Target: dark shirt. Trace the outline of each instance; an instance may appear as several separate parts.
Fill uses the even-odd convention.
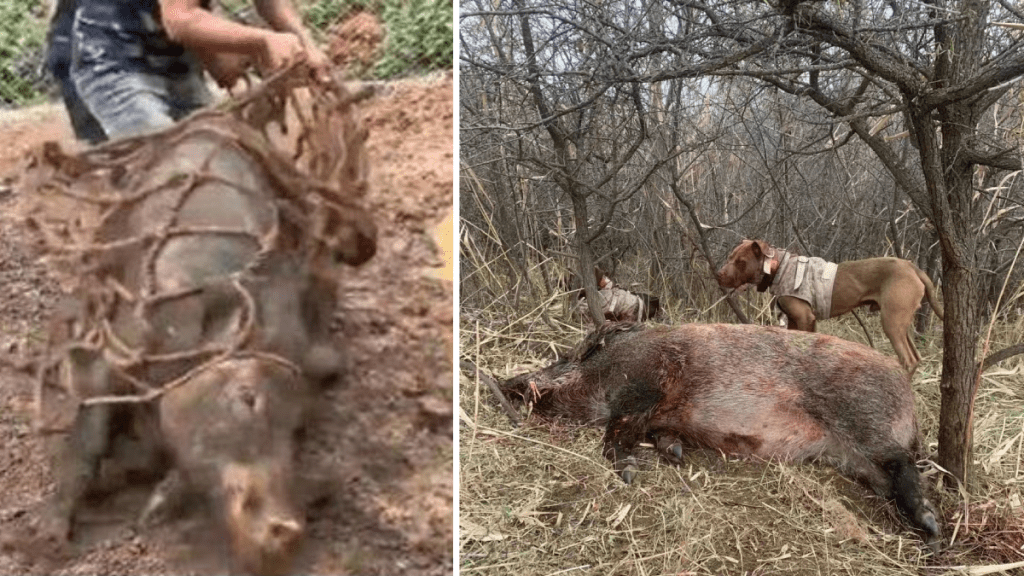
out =
[[[75,18],[75,31],[81,33],[79,41],[100,47],[108,54],[126,58],[143,58],[150,55],[175,57],[182,55],[183,48],[169,39],[160,22],[158,0],[77,0],[77,12]],[[80,47],[88,50],[88,45]]]
[[[159,0],[77,0],[77,5],[80,10],[78,17],[93,25],[102,26],[121,31],[143,34],[150,34],[167,38],[160,21],[160,14]],[[210,10],[210,0],[202,0],[201,5],[204,9]],[[76,0],[63,0],[74,3]]]
[[[171,76],[189,73],[192,67],[192,59],[186,59],[186,49],[168,37],[162,25],[159,10],[159,0],[77,0],[77,9],[74,20],[75,42],[72,43],[75,56],[80,65],[89,66],[97,70],[112,68],[144,71]],[[204,7],[208,7],[210,3],[204,2]]]

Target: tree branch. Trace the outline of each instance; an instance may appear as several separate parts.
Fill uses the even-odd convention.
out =
[[[978,372],[984,372],[994,365],[1011,358],[1017,355],[1024,354],[1024,343],[1020,343],[1015,345],[1010,346],[992,354],[979,363],[978,368]]]

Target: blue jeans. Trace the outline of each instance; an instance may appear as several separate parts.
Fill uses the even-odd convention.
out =
[[[73,21],[73,1],[69,7],[66,1],[60,3],[49,30],[46,66],[59,85],[68,115],[77,138],[95,144],[106,140],[106,135],[98,122],[81,99],[70,77],[70,68],[72,59],[71,32]]]
[[[166,128],[196,110],[212,102],[212,96],[204,81],[200,62],[188,51],[151,50],[143,35],[91,25],[77,18],[73,28],[74,52],[71,69],[71,77],[80,96],[109,138],[115,139],[140,135]]]
[[[91,144],[96,144],[107,140],[107,134],[97,119],[92,114],[80,97],[69,77],[66,75],[57,79],[60,86],[63,100],[76,137]]]

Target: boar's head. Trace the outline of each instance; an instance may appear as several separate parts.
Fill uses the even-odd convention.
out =
[[[227,360],[200,372],[183,384],[166,393],[160,404],[161,429],[176,464],[193,490],[207,496],[228,533],[234,558],[246,572],[266,575],[287,573],[304,534],[304,519],[292,493],[296,432],[302,424],[307,393],[306,382],[295,368],[261,355]]]
[[[333,202],[315,199],[312,220],[312,235],[316,240],[319,249],[316,259],[326,258],[328,264],[344,263],[355,266],[365,263],[376,254],[377,229],[368,212],[355,206],[342,206]]]

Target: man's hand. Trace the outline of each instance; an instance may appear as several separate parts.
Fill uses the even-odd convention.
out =
[[[322,81],[329,81],[331,62],[327,55],[317,47],[309,32],[303,24],[302,19],[295,8],[293,0],[255,0],[255,6],[259,14],[274,30],[291,33],[298,37],[304,48],[304,56],[307,63],[311,68],[316,79]]]
[[[331,62],[329,57],[318,47],[312,44],[308,43],[305,45],[307,61],[311,68],[316,79],[322,82],[328,82],[330,79],[330,74]]]
[[[320,49],[310,42],[305,42],[297,35],[287,32],[272,32],[268,30],[259,64],[261,69],[265,74],[282,69],[296,62],[303,61],[310,66],[316,78],[321,81],[326,81],[330,79],[329,71],[331,63],[329,57]]]
[[[292,33],[267,31],[264,37],[263,45],[258,64],[262,72],[266,74],[279,70],[293,63],[307,58],[307,52],[300,38]]]
[[[248,55],[265,75],[300,61],[306,61],[320,80],[329,80],[330,60],[315,44],[289,0],[256,0],[257,11],[276,31],[267,30],[230,21],[203,8],[201,0],[160,0],[162,22],[170,38],[190,48],[202,58],[220,85],[232,84],[241,76],[237,69],[243,65],[232,57],[221,58],[221,54]]]

